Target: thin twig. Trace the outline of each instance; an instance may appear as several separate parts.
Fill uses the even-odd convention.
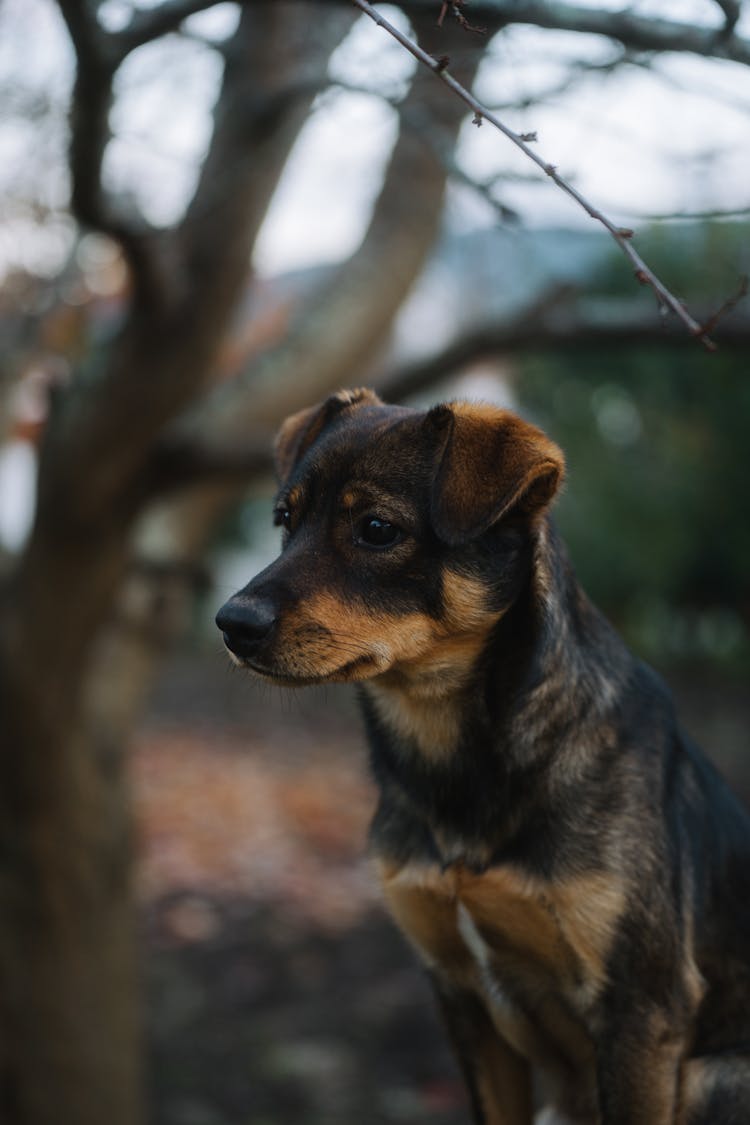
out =
[[[750,217],[750,205],[742,207],[732,208],[720,208],[666,212],[652,212],[626,209],[625,214],[636,220],[646,222],[664,224],[673,222],[682,223],[719,221],[746,218]]]
[[[465,6],[466,0],[455,0],[451,3],[449,0],[445,0],[442,4],[439,16],[437,22],[437,26],[442,27],[448,10],[450,9],[454,18],[465,31],[481,35],[485,35],[487,30],[486,28],[470,24],[462,10]]]
[[[708,333],[714,330],[719,321],[734,309],[740,301],[746,297],[748,293],[749,283],[747,276],[743,276],[735,293],[725,300],[719,309],[706,320],[703,326],[704,332]]]
[[[435,59],[389,22],[366,0],[352,0],[352,3],[394,38],[421,63],[430,69],[460,98],[473,110],[475,125],[486,120],[502,133],[551,179],[559,188],[573,199],[590,217],[604,226],[634,267],[636,279],[642,284],[649,286],[655,293],[662,309],[672,311],[685,325],[691,334],[701,341],[708,350],[715,350],[715,345],[708,336],[705,328],[690,315],[683,304],[657,277],[632,245],[633,232],[614,223],[559,174],[555,166],[547,161],[531,148],[529,142],[536,139],[534,134],[518,134],[479,101],[448,72],[446,58]]]

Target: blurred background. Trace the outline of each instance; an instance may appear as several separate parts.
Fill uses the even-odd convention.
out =
[[[283,417],[343,386],[374,385],[386,399],[428,404],[456,394],[504,403],[542,425],[566,450],[570,471],[558,518],[585,586],[635,648],[672,684],[686,725],[748,799],[750,596],[748,305],[740,296],[750,261],[750,15],[737,0],[591,0],[541,5],[520,0],[413,1],[380,9],[467,85],[618,225],[635,229],[638,251],[716,341],[711,353],[660,308],[610,237],[486,122],[478,128],[456,97],[346,0],[213,3],[208,0],[0,0],[0,712],[3,779],[0,785],[0,1118],[9,1125],[244,1125],[466,1121],[467,1108],[420,970],[383,914],[364,850],[374,799],[354,702],[348,690],[278,692],[231,671],[212,620],[217,607],[273,556],[271,440]]]

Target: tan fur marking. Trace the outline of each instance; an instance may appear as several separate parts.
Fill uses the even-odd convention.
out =
[[[564,458],[559,446],[540,429],[514,413],[489,403],[479,402],[460,401],[449,403],[454,416],[468,421],[479,427],[496,427],[500,425],[506,427],[509,437],[517,446],[517,456],[522,459],[532,449],[540,455],[546,456],[550,462],[558,464],[562,473],[564,464]]]
[[[435,638],[429,650],[421,657],[413,659],[407,667],[397,666],[367,685],[367,690],[383,720],[403,738],[415,741],[421,752],[429,758],[440,759],[453,752],[457,747],[462,717],[461,692],[483,646],[483,638],[461,637]]]
[[[683,1109],[687,1113],[698,1109],[704,1101],[708,1099],[716,1083],[717,1073],[716,1062],[709,1063],[702,1059],[693,1059],[686,1063],[683,1069],[683,1080],[682,1087]]]
[[[696,1013],[706,993],[708,987],[707,982],[700,970],[696,961],[695,952],[694,927],[695,918],[691,910],[687,910],[685,920],[683,974],[683,980],[691,1012]]]
[[[531,1086],[526,1062],[508,1045],[496,1038],[490,1041],[485,1041],[479,1046],[476,1059],[478,1092],[482,1105],[486,1125],[532,1125],[532,1109]]]
[[[273,668],[275,676],[289,681],[331,682],[349,682],[365,679],[379,674],[391,667],[396,660],[413,660],[429,647],[432,634],[431,622],[421,614],[377,616],[347,607],[331,593],[323,591],[307,599],[296,611],[283,619],[280,626]]]
[[[443,596],[445,608],[444,628],[474,635],[480,630],[489,630],[497,621],[501,615],[495,611],[490,611],[487,607],[487,592],[484,583],[479,579],[445,570],[443,577]]]
[[[541,1066],[576,1120],[595,1120],[594,1042],[587,1028],[586,1011],[603,982],[605,958],[624,899],[624,891],[603,875],[586,875],[558,885],[525,876],[510,867],[496,868],[477,876],[456,863],[444,872],[436,866],[379,864],[384,898],[395,920],[428,965],[445,980],[471,990],[481,998],[500,1037],[496,1042],[505,1054],[504,1041],[517,1057]],[[478,1058],[477,1077],[490,1122],[525,1122],[523,1096],[513,1110],[492,1075],[503,1058]],[[571,1066],[580,1074],[575,1090],[570,1087]]]
[[[335,674],[338,670],[355,661],[363,661],[346,679],[361,679],[382,673],[400,661],[410,662],[417,659],[429,649],[433,641],[434,623],[424,615],[417,613],[402,615],[368,614],[365,609],[356,609],[343,604],[333,593],[321,591],[305,601],[292,618],[284,623],[279,647],[285,658],[295,657],[298,666],[304,666],[308,675],[322,677]],[[320,636],[311,635],[311,627],[320,629]]]
[[[479,934],[491,951],[497,948],[514,960],[532,961],[549,973],[566,976],[570,973],[569,950],[562,940],[559,923],[555,916],[554,907],[546,893],[532,893],[531,888],[522,884],[514,873],[504,870],[489,872],[479,880],[462,887],[461,898]]]
[[[434,759],[443,758],[456,749],[462,717],[459,694],[486,643],[490,631],[502,615],[486,607],[486,592],[480,580],[448,572],[444,574],[443,587],[445,613],[441,622],[432,622],[433,635],[429,646],[422,655],[414,658],[405,665],[400,664],[368,685],[368,691],[384,721],[404,738],[415,741],[423,754]]]
[[[559,985],[574,1005],[589,1006],[605,981],[607,956],[626,900],[625,888],[608,875],[594,873],[555,883],[524,876],[511,867],[493,868],[479,876],[456,864],[443,873],[438,867],[410,866],[395,870],[381,864],[380,875],[388,902],[398,901],[396,920],[421,949],[426,945],[448,975],[458,963],[463,977],[467,952],[476,966],[482,962],[488,971],[505,968],[538,978],[539,983]],[[460,924],[459,906],[464,911],[484,948],[484,953],[467,939],[467,923]],[[420,914],[426,901],[431,904],[427,921]],[[438,926],[445,926],[448,938],[437,932]]]
[[[434,530],[448,543],[465,541],[482,532],[517,503],[528,517],[538,517],[548,506],[561,483],[564,469],[564,459],[561,451],[542,431],[510,412],[483,403],[452,403],[436,408],[440,420],[452,415],[433,496],[432,515]]]
[[[414,741],[426,757],[436,759],[444,758],[456,747],[460,729],[460,712],[455,697],[436,699],[414,697],[406,690],[402,691],[392,688],[388,690],[375,682],[368,685],[367,689],[382,720],[405,740]]]
[[[498,616],[482,607],[480,583],[449,575],[447,597],[450,607],[446,621],[438,621],[420,613],[400,614],[369,614],[366,609],[347,606],[332,593],[324,590],[309,598],[282,626],[279,634],[277,670],[279,674],[321,680],[369,680],[379,677],[372,695],[385,721],[392,723],[405,737],[414,738],[425,752],[442,754],[455,747],[460,721],[457,696],[486,641],[487,633]]]
[[[605,982],[606,974],[606,960],[611,948],[616,930],[625,908],[627,895],[625,886],[611,876],[602,873],[582,876],[556,887],[552,898],[564,937],[576,954],[583,969],[585,978],[596,993]]]
[[[694,954],[692,950],[686,954],[684,968],[684,979],[689,1003],[692,1011],[697,1012],[701,1002],[706,993],[708,985],[695,960]]]
[[[374,483],[369,481],[352,481],[345,486],[340,495],[340,504],[346,509],[358,508],[383,518],[387,518],[400,525],[411,525],[416,517],[414,508],[405,497],[393,494],[391,491],[380,488]]]
[[[455,892],[455,879],[450,871],[443,874],[436,868],[416,867],[396,868],[376,859],[376,865],[386,904],[397,924],[429,968],[438,968],[454,983],[473,989],[477,983],[475,966],[458,929]]]
[[[684,1077],[683,1058],[688,1045],[683,1028],[675,1027],[666,1015],[660,1012],[645,1020],[639,1031],[638,1042],[631,1047],[631,1067],[629,1072],[628,1097],[631,1120],[638,1122],[667,1122],[685,1125],[685,1118],[681,1111],[683,1107]],[[641,1056],[638,1064],[632,1065],[632,1053],[636,1049]]]
[[[605,874],[590,874],[559,883],[546,883],[521,876],[511,868],[498,868],[479,876],[464,873],[459,893],[477,928],[491,948],[496,944],[538,964],[556,979],[574,980],[582,976],[587,999],[592,999],[605,980],[605,963],[626,898],[624,887]]]
[[[289,508],[294,509],[298,507],[301,504],[303,493],[301,486],[295,486],[288,491],[287,498],[286,497]]]

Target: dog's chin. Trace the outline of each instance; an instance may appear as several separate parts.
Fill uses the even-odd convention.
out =
[[[353,660],[329,670],[293,669],[279,665],[267,664],[240,657],[228,650],[232,662],[238,667],[269,682],[285,687],[296,687],[311,686],[335,683],[350,683],[373,678],[385,671],[380,660],[374,656],[362,655]]]

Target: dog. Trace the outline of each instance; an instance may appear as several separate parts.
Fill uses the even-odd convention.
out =
[[[549,513],[564,476],[564,454],[542,431],[510,412],[486,404],[448,403],[426,411],[385,404],[370,390],[343,391],[285,420],[274,447],[281,489],[274,517],[283,530],[282,555],[222,607],[216,619],[234,662],[277,684],[357,683],[380,797],[371,832],[371,847],[387,907],[430,974],[464,1075],[477,1124],[529,1125],[534,1119],[583,1125],[748,1125],[750,1121],[750,817],[707,760],[677,726],[669,694],[656,674],[635,658],[578,585]]]

